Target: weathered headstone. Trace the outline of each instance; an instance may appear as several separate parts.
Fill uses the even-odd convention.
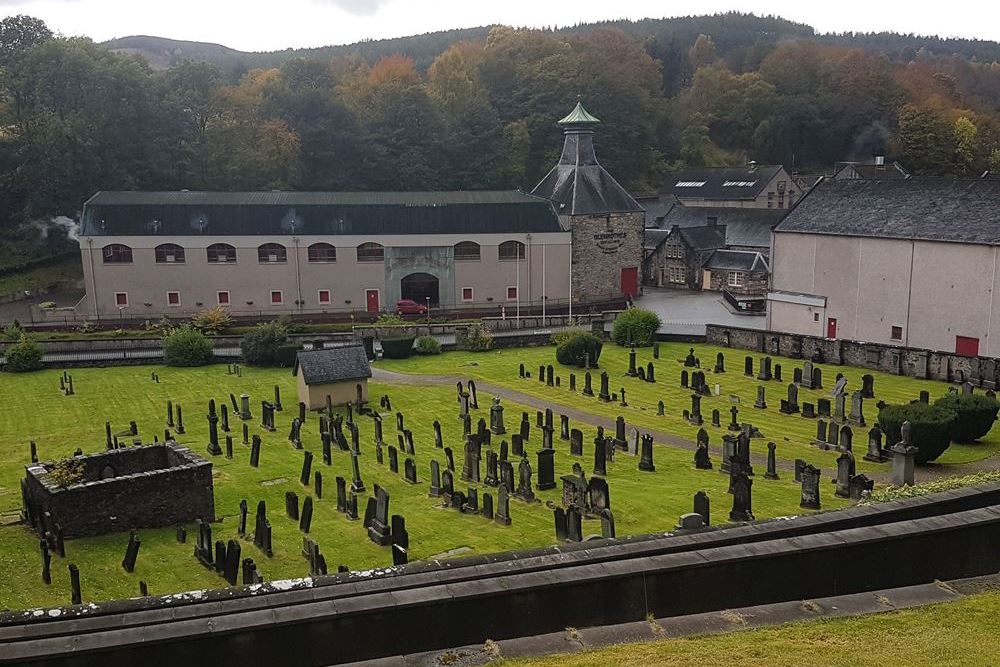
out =
[[[821,505],[819,492],[820,482],[820,470],[810,464],[804,464],[798,474],[801,480],[801,486],[800,507],[806,509],[812,509],[817,510],[821,509]]]

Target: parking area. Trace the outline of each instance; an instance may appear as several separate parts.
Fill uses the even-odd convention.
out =
[[[710,323],[739,327],[764,329],[766,318],[762,315],[747,315],[734,313],[724,302],[720,293],[713,292],[645,287],[643,296],[636,299],[636,306],[657,312],[664,322],[658,332],[665,334],[697,336],[705,335],[706,325]]]

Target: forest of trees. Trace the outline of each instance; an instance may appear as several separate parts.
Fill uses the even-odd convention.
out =
[[[962,41],[939,53],[910,36],[815,36],[810,28],[778,19],[733,14],[689,20],[671,33],[639,23],[576,27],[562,31],[492,28],[481,38],[440,44],[431,58],[426,36],[417,59],[397,39],[398,53],[365,58],[372,48],[285,59],[280,65],[236,72],[206,62],[182,61],[167,69],[152,69],[145,61],[84,39],[55,37],[41,21],[18,15],[0,21],[0,227],[57,216],[76,216],[86,198],[101,189],[276,189],[335,190],[531,188],[556,159],[562,143],[556,121],[581,98],[588,110],[604,121],[595,140],[603,164],[634,193],[659,190],[667,172],[689,166],[776,162],[801,173],[829,171],[836,161],[886,154],[918,174],[976,177],[988,169],[1000,169],[1000,63],[979,56],[998,52],[995,43]]]

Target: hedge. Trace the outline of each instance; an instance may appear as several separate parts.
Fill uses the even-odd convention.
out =
[[[562,340],[556,347],[556,358],[560,364],[571,366],[584,367],[588,358],[591,367],[597,367],[603,344],[600,338],[589,333],[580,331]]]
[[[279,349],[285,347],[289,344],[288,337],[288,327],[279,321],[259,324],[243,336],[241,343],[242,354],[244,362],[251,365],[264,366],[271,366],[278,365]]]
[[[190,326],[184,326],[169,332],[164,338],[163,346],[164,352],[164,361],[166,365],[177,367],[190,367],[206,365],[213,361],[213,342],[200,331]]]
[[[612,338],[616,344],[624,345],[646,346],[652,344],[656,333],[662,322],[660,317],[654,312],[638,308],[631,308],[618,315],[613,324]]]
[[[39,344],[27,336],[22,334],[19,341],[8,346],[4,352],[6,359],[5,370],[12,372],[27,372],[41,369],[43,366],[42,362],[43,350]]]
[[[421,355],[434,355],[441,354],[441,343],[435,338],[431,336],[422,336],[416,339],[416,352]]]
[[[885,434],[887,447],[892,447],[901,441],[900,429],[904,421],[909,421],[911,426],[911,444],[917,448],[915,459],[917,463],[926,463],[939,457],[950,445],[953,426],[957,416],[955,411],[938,404],[926,404],[917,402],[901,405],[886,405],[879,410],[878,420],[880,427]]]
[[[939,398],[935,404],[954,411],[957,415],[952,430],[952,440],[959,443],[971,443],[977,441],[989,432],[997,418],[1000,405],[997,400],[982,394],[972,394],[968,395],[949,395]]]
[[[409,357],[413,354],[414,337],[406,337],[404,338],[396,338],[382,339],[381,341],[383,352],[383,357],[390,359],[404,359]]]

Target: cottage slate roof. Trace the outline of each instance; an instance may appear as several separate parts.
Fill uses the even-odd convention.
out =
[[[701,227],[679,228],[677,231],[684,243],[693,249],[713,249],[726,247],[726,230],[724,226],[703,226]]]
[[[305,350],[297,353],[293,374],[296,375],[301,371],[306,385],[325,384],[348,380],[354,380],[371,377],[372,373],[363,345],[348,346],[315,350]]]
[[[762,193],[769,182],[782,169],[782,165],[759,165],[755,167],[708,168],[687,170],[673,175],[666,183],[665,190],[679,198],[692,198],[706,200],[742,200],[755,198]]]
[[[643,208],[598,162],[593,144],[593,126],[600,122],[578,104],[572,113],[559,123],[564,126],[565,135],[563,151],[558,162],[534,188],[531,194],[553,201],[560,215],[600,215],[613,213],[642,212]],[[585,114],[588,119],[583,119],[578,110]]]
[[[669,236],[671,230],[654,228],[646,228],[644,231],[644,241],[643,246],[645,250],[650,251],[656,250]]]
[[[684,206],[679,204],[674,206],[667,212],[662,221],[662,227],[669,228],[675,225],[681,228],[701,227],[708,226],[710,217],[715,219],[715,225],[726,227],[726,245],[731,246],[769,248],[771,231],[789,211],[782,209],[769,209],[738,207],[714,207]]]
[[[174,191],[170,192],[102,191],[94,195],[84,206],[81,228],[82,236],[185,236],[208,235],[221,236],[298,234],[307,235],[454,234],[489,233],[554,232],[563,231],[553,204],[545,199],[516,191],[390,192],[206,192]]]
[[[702,267],[714,270],[725,270],[751,272],[769,272],[769,266],[767,260],[762,253],[755,251],[746,251],[721,249],[714,251],[705,261]]]
[[[885,164],[878,165],[873,161],[868,162],[842,162],[837,164],[838,169],[835,171],[834,178],[839,179],[903,179],[911,177],[909,172],[902,167],[899,162],[895,161]]]
[[[1000,245],[1000,181],[986,180],[963,180],[936,178],[911,178],[906,180],[824,179],[802,198],[775,229],[776,233],[804,233],[936,241],[993,245]]]

